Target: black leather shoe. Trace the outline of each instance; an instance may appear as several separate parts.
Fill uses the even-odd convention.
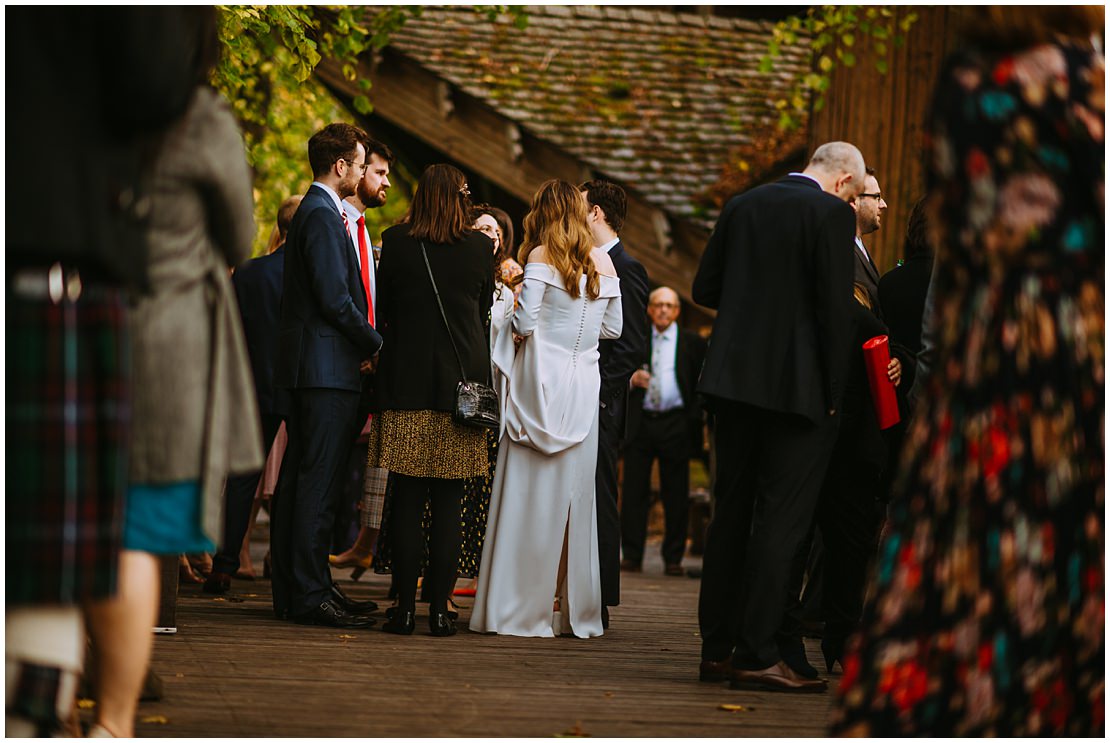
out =
[[[369,627],[376,623],[376,619],[362,615],[348,613],[332,600],[325,600],[315,609],[307,613],[294,617],[294,621],[299,624],[327,626],[348,629]]]
[[[447,617],[454,621],[457,621],[459,617],[459,612],[450,608],[448,608],[446,612]],[[395,606],[390,606],[385,611],[385,615],[387,619],[392,618],[397,611],[399,607]]]
[[[721,682],[729,680],[731,668],[730,661],[728,658],[722,661],[703,660],[700,664],[699,671],[699,681],[706,682]]]
[[[833,672],[835,663],[840,663],[843,670],[843,660],[845,649],[845,642],[842,638],[826,637],[821,641],[821,649],[829,675]]]
[[[231,585],[232,576],[225,573],[213,571],[205,581],[202,589],[203,593],[220,595],[228,593],[230,589]]]
[[[430,630],[432,635],[442,637],[455,635],[457,632],[457,628],[453,620],[448,616],[446,612],[431,612],[429,616]]]
[[[780,645],[779,649],[782,660],[793,672],[805,679],[816,679],[820,676],[818,670],[810,664],[807,660],[803,643],[799,641]]]
[[[368,614],[378,609],[378,604],[372,600],[362,601],[357,601],[350,598],[341,590],[337,583],[332,582],[332,600],[342,608],[346,612],[354,614]]]
[[[387,612],[388,621],[382,627],[383,631],[400,635],[409,635],[413,634],[415,627],[415,614],[413,610],[403,609],[399,607],[391,607]]]

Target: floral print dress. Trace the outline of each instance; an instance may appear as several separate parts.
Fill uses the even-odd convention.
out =
[[[938,252],[934,292],[939,356],[903,450],[887,534],[880,548],[861,631],[849,645],[831,727],[835,734],[970,736],[1103,735],[1104,690],[1104,106],[1103,59],[1089,48],[1050,44],[1012,55],[965,54],[953,59],[940,77],[926,144],[926,167]]]

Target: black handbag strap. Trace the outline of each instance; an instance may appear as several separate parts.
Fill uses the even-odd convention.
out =
[[[424,244],[421,240],[420,244],[425,264],[427,268],[428,274],[447,333],[460,368],[460,381],[466,381],[466,373],[461,358],[454,340],[442,303],[426,251]]]

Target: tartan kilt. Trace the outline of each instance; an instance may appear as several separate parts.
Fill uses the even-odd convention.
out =
[[[8,605],[52,603],[68,604],[108,597],[115,593],[122,527],[123,497],[127,483],[126,451],[130,419],[130,359],[125,298],[119,290],[88,286],[75,303],[15,297],[9,285],[6,302],[7,404],[6,487],[6,593]]]

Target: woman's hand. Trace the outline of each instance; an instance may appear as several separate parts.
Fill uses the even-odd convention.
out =
[[[896,358],[892,358],[889,363],[887,369],[889,379],[896,387],[900,385],[902,370],[900,360]]]

